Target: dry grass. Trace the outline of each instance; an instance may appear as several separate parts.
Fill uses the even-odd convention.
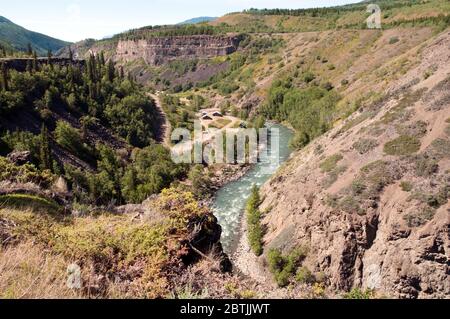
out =
[[[192,224],[199,225],[199,231],[207,233],[214,225],[215,220],[207,210],[196,202],[192,194],[173,189],[164,191],[153,204],[166,218],[160,222],[136,220],[126,215],[113,215],[106,213],[85,217],[61,216],[42,211],[37,211],[30,207],[26,209],[0,209],[0,298],[146,298],[150,299],[167,297],[174,285],[174,276],[185,260],[195,260],[189,248],[190,241],[199,240],[193,234]],[[81,289],[73,292],[66,287],[67,276],[67,267],[74,263],[80,267]]]
[[[66,283],[67,279],[67,275],[66,271],[69,264],[61,255],[52,255],[46,251],[40,246],[28,241],[15,246],[4,248],[0,248],[0,298],[9,299],[41,299],[78,298],[82,296],[77,292],[67,287]]]

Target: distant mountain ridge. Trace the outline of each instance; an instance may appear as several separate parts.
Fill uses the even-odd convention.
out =
[[[209,17],[203,16],[205,17],[198,17],[187,20],[177,24],[179,25],[194,24],[206,22],[210,22],[215,20],[219,18],[217,17]]]
[[[46,55],[48,50],[52,50],[54,52],[68,45],[68,42],[53,38],[46,35],[28,30],[16,24],[4,17],[0,16],[0,44],[13,48],[20,51],[25,51],[30,43],[32,47],[40,56]]]

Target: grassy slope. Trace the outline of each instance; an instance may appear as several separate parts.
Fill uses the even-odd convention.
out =
[[[262,30],[277,32],[297,32],[320,31],[328,30],[338,28],[354,27],[359,28],[364,25],[364,22],[369,15],[358,7],[358,10],[340,11],[339,13],[331,12],[314,17],[308,14],[304,16],[280,15],[266,15],[247,13],[237,13],[226,15],[210,23],[210,25],[217,26],[226,24],[232,26],[237,26],[244,31],[248,32]],[[382,22],[387,28],[393,23],[402,21],[428,17],[434,17],[442,14],[447,16],[450,12],[450,4],[448,1],[436,0],[430,0],[424,2],[400,7],[386,8],[386,1],[379,1],[382,12]]]

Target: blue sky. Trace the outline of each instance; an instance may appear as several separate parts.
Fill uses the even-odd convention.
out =
[[[355,0],[89,0],[42,0],[38,1],[10,0],[0,0],[0,15],[5,17],[28,29],[46,34],[61,39],[69,41],[77,41],[87,38],[101,38],[118,33],[125,30],[149,25],[174,24],[194,17],[205,16],[220,16],[230,12],[240,11],[249,8],[305,8],[340,5],[359,1]]]

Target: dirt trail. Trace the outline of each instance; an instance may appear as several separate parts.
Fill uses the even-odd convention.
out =
[[[170,122],[167,117],[163,109],[161,101],[159,97],[159,95],[150,93],[146,94],[153,99],[159,111],[158,120],[158,132],[156,133],[155,140],[159,143],[169,148],[171,147],[171,136],[172,128]]]

